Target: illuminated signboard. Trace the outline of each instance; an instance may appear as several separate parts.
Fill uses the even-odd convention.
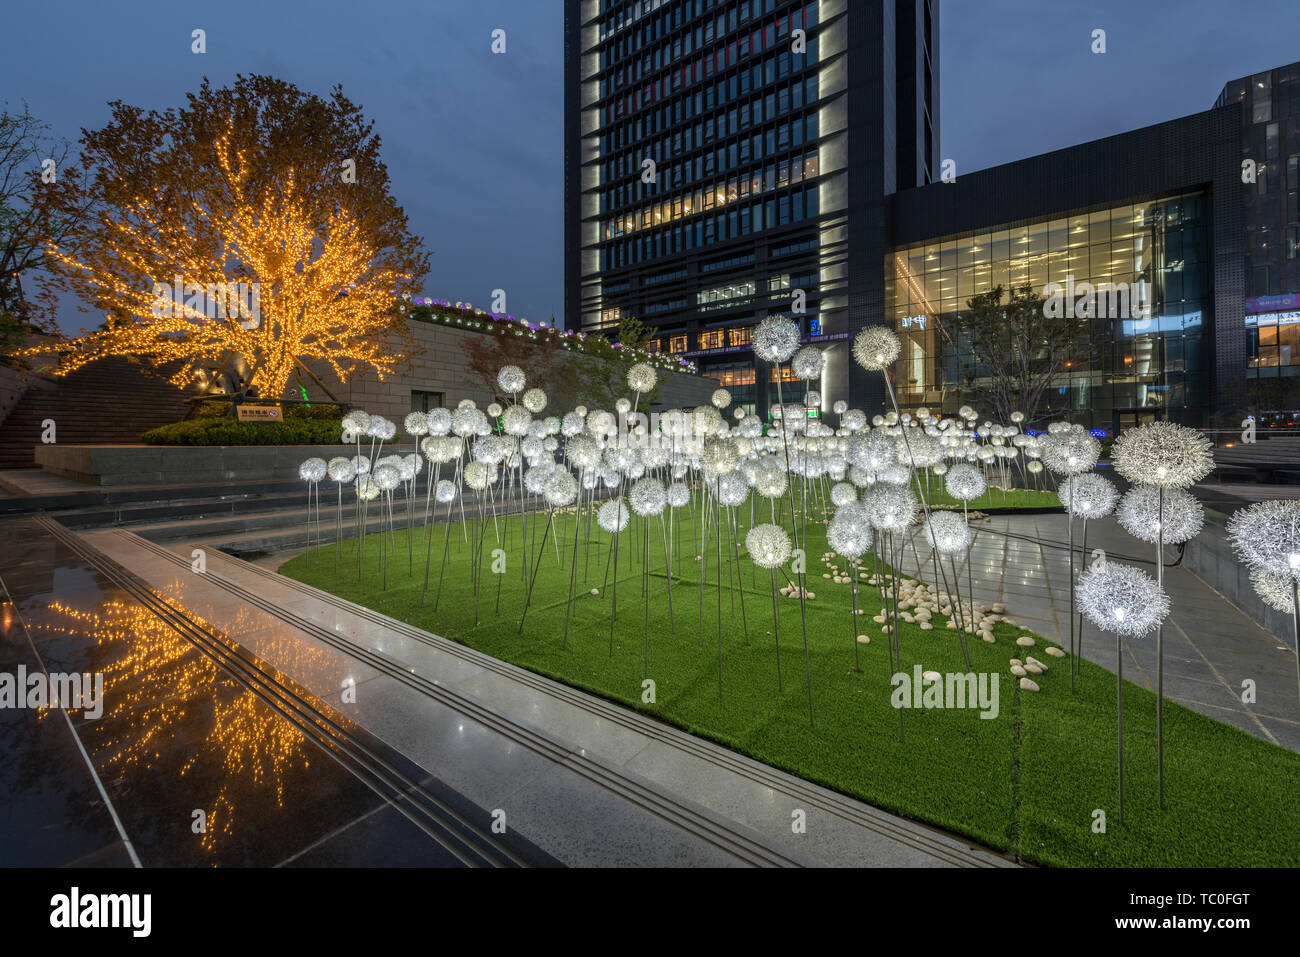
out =
[[[774,405],[770,410],[770,417],[774,420],[782,418],[782,411],[780,406]],[[816,408],[806,408],[805,410],[808,418],[813,419],[818,418],[820,414],[820,410]]]
[[[1246,325],[1250,326],[1265,325],[1287,325],[1300,323],[1300,310],[1290,312],[1278,312],[1249,315],[1245,317]]]
[[[279,422],[283,421],[281,408],[277,405],[237,405],[236,409],[238,422]]]

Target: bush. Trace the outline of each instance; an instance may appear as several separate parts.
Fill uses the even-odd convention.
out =
[[[282,406],[285,419],[310,420],[322,420],[341,421],[344,411],[341,406],[334,404],[322,404],[318,405],[290,405]]]
[[[289,417],[280,423],[260,423],[240,422],[236,419],[205,415],[193,419],[163,426],[144,432],[141,441],[151,445],[194,446],[289,445],[340,444],[342,431],[341,418],[307,417]]]

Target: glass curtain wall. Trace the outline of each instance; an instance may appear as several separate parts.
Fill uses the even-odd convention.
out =
[[[1200,425],[1208,413],[1208,346],[1212,341],[1213,297],[1208,194],[1193,192],[1021,225],[994,228],[975,234],[942,238],[894,250],[886,256],[887,312],[904,345],[895,371],[899,403],[953,412],[965,403],[988,412],[987,392],[990,371],[961,329],[960,313],[969,309],[972,298],[1001,286],[1005,303],[1011,290],[1027,286],[1046,300],[1060,289],[1061,299],[1077,301],[1091,290],[1080,340],[1045,397],[1040,416],[1061,417],[1108,432],[1135,415]]]

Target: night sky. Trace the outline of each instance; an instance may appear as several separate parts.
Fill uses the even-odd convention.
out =
[[[107,101],[116,98],[146,108],[178,107],[204,74],[221,86],[238,73],[270,73],[325,96],[335,83],[376,122],[396,197],[433,253],[425,293],[487,307],[493,288],[506,289],[508,312],[538,321],[562,312],[562,17],[560,0],[350,0],[84,1],[6,4],[0,34],[0,98],[19,111],[22,99],[57,135],[76,141],[82,127],[101,127],[108,119]],[[942,153],[967,172],[1207,109],[1228,80],[1300,59],[1300,4],[1293,0],[1257,0],[1245,8],[1208,0],[941,0]],[[69,306],[62,311],[65,332],[98,322]],[[1095,56],[1090,50],[1092,29],[1106,29],[1108,53]],[[491,54],[491,31],[507,30],[507,53]],[[207,53],[191,53],[191,30],[206,30]]]

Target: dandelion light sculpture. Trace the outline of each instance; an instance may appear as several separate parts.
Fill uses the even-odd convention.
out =
[[[534,414],[539,414],[543,412],[547,406],[548,400],[546,392],[539,388],[531,388],[526,391],[522,397],[521,402],[524,407],[530,412]]]
[[[987,489],[987,483],[980,471],[970,464],[964,463],[959,463],[948,469],[945,479],[946,490],[953,498],[963,502],[964,507],[968,502],[984,495]]]
[[[429,411],[425,416],[428,435],[442,437],[451,432],[452,422],[452,412],[445,408],[440,407]]]
[[[1048,435],[1042,449],[1042,462],[1055,475],[1068,478],[1090,472],[1100,457],[1100,442],[1081,428],[1062,422],[1050,424]],[[1070,595],[1069,610],[1071,670],[1071,692],[1075,687],[1075,662],[1078,656],[1076,641],[1075,602],[1074,588],[1075,584],[1074,508],[1068,500],[1069,494],[1077,488],[1071,483],[1062,493],[1058,484],[1058,495],[1066,507],[1067,515]]]
[[[531,601],[531,597],[536,578],[545,550],[546,541],[552,527],[555,511],[573,504],[577,499],[579,491],[578,481],[566,468],[553,467],[545,471],[542,483],[542,497],[549,508],[543,536],[529,582],[524,606],[517,631],[521,633]],[[571,567],[571,576],[575,573]],[[577,533],[575,528],[575,542]]]
[[[852,354],[855,361],[867,371],[881,373],[892,408],[886,420],[890,426],[903,421],[901,432],[907,461],[914,470],[919,466],[923,469],[938,462],[942,455],[942,446],[923,432],[908,427],[899,406],[892,382],[892,369],[901,352],[901,344],[896,332],[884,326],[870,326],[861,330],[854,339]],[[921,511],[927,521],[930,516],[930,510],[926,495],[918,481],[917,488]],[[911,432],[917,432],[918,444],[924,444],[920,462],[913,448]],[[946,578],[936,552],[932,548],[931,553],[935,566],[940,572],[946,586]],[[897,634],[896,622],[892,633]]]
[[[870,525],[884,536],[888,564],[895,569],[901,568],[902,546],[898,541],[915,520],[918,506],[917,498],[907,486],[883,484],[876,484],[864,498],[863,502]],[[892,614],[892,626],[890,630],[890,641],[898,661],[901,662],[901,645],[899,639],[898,614],[900,574],[896,573],[891,576],[890,608],[886,609],[886,614]],[[903,737],[903,713],[899,708],[900,724],[900,744]]]
[[[787,473],[791,471],[789,441],[790,427],[783,396],[781,365],[792,359],[800,346],[800,329],[796,322],[784,316],[768,316],[755,327],[753,338],[753,351],[758,358],[775,366],[778,404],[782,411],[780,431]],[[814,722],[813,715],[810,662],[808,653],[805,587],[804,573],[796,568],[805,653],[805,669],[809,706],[810,725]],[[795,511],[793,484],[787,482],[787,493],[793,522]],[[796,414],[797,420],[804,414],[801,408]],[[800,526],[793,523],[797,536]],[[799,547],[800,539],[796,538],[795,547]]]
[[[629,515],[627,508],[620,502],[610,500],[603,503],[600,507],[597,514],[597,523],[602,529],[611,534],[622,531],[627,526]]]
[[[658,377],[656,370],[647,363],[636,363],[629,368],[626,378],[628,387],[635,393],[642,394],[652,391],[656,385]]]
[[[1230,541],[1238,556],[1250,566],[1278,577],[1300,580],[1300,500],[1275,500],[1257,503],[1237,511],[1228,519],[1227,528]]]
[[[1081,608],[1089,621],[1101,630],[1125,637],[1142,637],[1160,626],[1170,611],[1169,598],[1151,577],[1135,567],[1100,560],[1095,562],[1079,577],[1079,596]]]
[[[865,413],[860,410],[854,409],[846,409],[841,416],[841,425],[846,431],[853,432],[862,432],[867,426],[867,419]]]
[[[1210,473],[1214,466],[1210,441],[1194,429],[1166,421],[1156,421],[1127,431],[1117,438],[1112,449],[1112,462],[1116,471],[1135,485],[1154,486],[1157,490],[1158,514],[1163,513],[1165,491],[1171,489],[1187,489]],[[1163,630],[1157,626],[1157,731],[1158,783],[1160,808],[1164,807],[1163,738]],[[1163,588],[1164,574],[1164,534],[1159,529],[1156,540],[1157,583]]]
[[[941,554],[952,555],[963,552],[970,545],[971,533],[966,523],[954,512],[935,512],[925,524],[925,533],[927,542],[940,551]]]
[[[1051,471],[1060,476],[1078,475],[1090,471],[1097,463],[1100,453],[1100,441],[1087,432],[1074,428],[1050,434],[1043,448],[1042,461]]]
[[[856,570],[860,559],[871,547],[872,531],[866,510],[856,500],[855,489],[853,501],[842,503],[827,527],[827,544],[837,554],[844,558],[849,563],[849,580],[851,585],[850,636],[854,651],[854,671],[860,671],[857,635],[859,611],[858,607],[859,579]]]
[[[1117,438],[1112,449],[1111,458],[1115,470],[1132,483],[1164,488],[1188,488],[1205,477],[1214,467],[1210,441],[1194,429],[1165,421],[1156,421],[1126,431]]]
[[[1103,518],[1114,511],[1118,498],[1116,487],[1107,479],[1093,471],[1064,477],[1058,485],[1058,496],[1066,506],[1069,519],[1080,518],[1083,523],[1081,554],[1088,555],[1088,521]],[[1076,629],[1071,635],[1077,634],[1081,646],[1083,621],[1080,613],[1076,619],[1072,585],[1070,608],[1072,627]],[[1079,655],[1075,654],[1071,658],[1070,665],[1072,690],[1077,672]],[[1041,463],[1030,462],[1031,469],[1036,464],[1041,471]]]
[[[1116,636],[1117,686],[1117,772],[1119,784],[1120,823],[1123,822],[1123,658],[1121,643],[1123,638],[1141,637],[1159,628],[1169,612],[1169,600],[1159,583],[1139,569],[1103,560],[1094,561],[1079,579],[1076,592],[1084,615],[1097,629]]]
[[[526,384],[526,377],[522,369],[512,365],[508,365],[501,368],[498,374],[497,383],[502,392],[513,397],[524,391]]]
[[[962,513],[963,521],[969,529],[968,509],[970,501],[980,498],[987,492],[987,481],[981,471],[970,463],[960,462],[949,468],[945,476],[945,488],[950,496],[962,502]],[[961,614],[960,595],[959,588],[953,589],[958,592],[957,605],[959,626],[973,624],[973,576],[968,547],[966,561],[968,584],[968,593],[972,606],[970,615]],[[955,581],[958,575],[955,558],[952,558]],[[971,547],[975,537],[971,534]]]
[[[1175,488],[1162,490],[1146,486],[1134,486],[1120,500],[1117,515],[1118,521],[1127,532],[1141,541],[1152,543],[1160,541],[1177,544],[1188,541],[1201,531],[1204,521],[1204,511],[1197,499],[1185,490]]]
[[[308,492],[307,503],[307,548],[305,561],[309,563],[312,540],[311,528],[313,495],[315,496],[317,529],[317,534],[319,539],[319,482],[327,475],[327,464],[323,459],[316,457],[311,457],[302,462],[299,468],[299,478],[307,483]]]
[[[759,524],[750,529],[746,536],[745,545],[752,561],[759,567],[774,571],[788,561],[792,553],[791,539],[785,529],[778,525],[770,524]]]
[[[1074,516],[1086,521],[1099,519],[1109,515],[1114,509],[1119,495],[1113,484],[1102,475],[1092,472],[1064,478],[1060,483],[1058,494],[1062,501]],[[1087,549],[1085,537],[1082,548],[1085,553]]]
[[[700,455],[699,467],[706,492],[712,487],[712,502],[706,499],[705,505],[712,511],[716,558],[717,636],[719,671],[719,698],[722,698],[722,645],[723,637],[722,614],[722,511],[725,506],[722,491],[723,479],[732,474],[740,464],[739,448],[734,440],[727,438],[714,438],[706,442]],[[702,643],[703,594],[708,551],[707,540],[701,551],[699,639]],[[708,525],[707,520],[702,523],[707,535]]]
[[[357,473],[356,468],[351,459],[344,456],[330,458],[327,464],[327,473],[330,479],[338,484],[338,490],[336,512],[336,547],[335,551],[336,565],[335,571],[338,571],[339,556],[341,551],[341,536],[342,494],[343,486],[352,483]],[[361,543],[358,539],[358,548]]]
[[[649,568],[648,545],[650,534],[650,519],[659,517],[667,506],[667,492],[662,482],[652,477],[645,477],[636,481],[629,490],[628,501],[633,513],[642,518],[642,567],[644,608],[643,631],[643,677],[648,676],[648,632],[650,602],[649,587]],[[667,553],[665,544],[665,561],[667,564]]]
[[[387,546],[392,533],[392,493],[401,483],[401,474],[398,468],[386,462],[380,462],[375,465],[371,473],[372,481],[383,495],[384,501],[381,516],[381,565],[383,580],[382,588],[386,589],[386,564]]]
[[[798,349],[792,358],[791,365],[793,371],[797,378],[807,381],[821,378],[825,365],[825,357],[822,351],[816,347],[809,345]]]
[[[842,506],[854,503],[858,501],[858,494],[857,489],[852,483],[846,482],[835,483],[831,490],[831,496],[832,504],[838,508]]]
[[[884,372],[892,367],[901,352],[901,344],[896,334],[885,326],[870,326],[861,330],[854,339],[852,350],[853,359],[867,371]]]
[[[774,635],[779,692],[783,690],[783,684],[780,658],[779,619],[776,597],[777,591],[776,578],[777,570],[790,560],[792,553],[791,539],[783,527],[775,524],[757,524],[746,533],[745,546],[751,560],[757,567],[769,570],[770,574]]]
[[[799,348],[800,333],[797,323],[785,317],[777,316],[768,316],[755,327],[752,344],[754,353],[761,360],[775,364],[779,364],[789,361]]]
[[[1300,500],[1276,500],[1256,503],[1233,513],[1227,524],[1227,532],[1234,551],[1252,570],[1252,581],[1261,597],[1273,607],[1291,613],[1297,657],[1297,679],[1300,684]],[[1289,603],[1285,598],[1289,589]]]
[[[479,519],[479,536],[472,553],[472,570],[475,593],[475,621],[476,627],[480,622],[479,610],[480,602],[482,552],[486,523],[483,502],[484,493],[494,478],[495,466],[490,467],[485,461],[475,460],[466,464],[462,472],[462,480],[465,488],[474,492]]]
[[[956,597],[955,610],[959,617],[958,634],[965,663],[969,670],[971,666],[965,631],[974,631],[973,613],[974,609],[974,597],[972,592],[968,597],[972,614],[961,628],[962,607],[960,592],[957,586],[959,579],[956,561],[958,555],[966,555],[971,547],[973,537],[965,518],[951,511],[938,511],[932,513],[925,523],[925,538],[937,556],[948,556],[952,569]]]

